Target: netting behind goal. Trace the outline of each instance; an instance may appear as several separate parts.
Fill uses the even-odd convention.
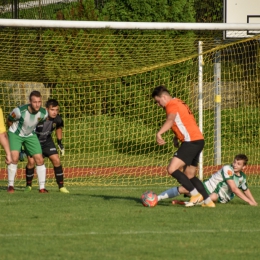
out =
[[[69,29],[19,29],[1,28],[0,33],[0,104],[6,116],[15,106],[26,103],[31,90],[36,89],[41,91],[45,100],[49,97],[58,99],[60,106],[60,112],[65,122],[64,135],[65,156],[61,158],[67,185],[172,185],[176,182],[166,174],[166,166],[174,152],[171,132],[164,134],[167,144],[163,146],[156,145],[155,134],[165,120],[165,112],[156,106],[151,98],[152,89],[161,84],[166,85],[173,95],[183,99],[191,108],[199,121],[198,92],[199,79],[198,56],[198,41],[203,41],[203,127],[206,143],[203,155],[203,170],[205,179],[218,168],[220,164],[230,164],[237,153],[245,153],[249,158],[249,165],[246,171],[250,184],[259,185],[260,139],[259,125],[260,121],[259,108],[260,93],[259,88],[259,40],[257,36],[249,39],[226,41],[217,41],[212,38],[199,38],[196,33],[173,33],[164,31],[158,32],[117,31],[103,30],[97,31]],[[48,185],[56,185],[51,163],[45,159],[48,170]],[[17,174],[16,183],[24,184],[24,172],[20,170]],[[2,159],[1,179],[7,180],[7,173]],[[221,68],[220,77],[216,78],[216,68]],[[26,162],[20,162],[18,168],[23,169]],[[216,154],[216,147],[220,148],[220,153]],[[222,124],[217,125],[216,117]],[[216,139],[216,133],[220,134]]]

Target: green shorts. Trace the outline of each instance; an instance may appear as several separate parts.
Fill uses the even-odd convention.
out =
[[[13,151],[21,151],[22,145],[23,145],[25,149],[28,153],[28,155],[32,156],[36,154],[42,154],[42,151],[40,143],[36,134],[32,135],[33,136],[24,137],[18,136],[18,135],[8,131],[8,135],[10,146],[10,150]]]

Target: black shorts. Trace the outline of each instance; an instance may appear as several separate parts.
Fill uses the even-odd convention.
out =
[[[51,155],[58,154],[56,147],[52,139],[45,142],[46,143],[41,144],[43,157],[50,157]]]
[[[174,157],[176,157],[180,159],[185,162],[186,165],[189,166],[191,165],[197,167],[198,165],[200,153],[201,153],[204,147],[204,140],[198,140],[196,141],[186,142],[182,142],[182,143],[178,150],[174,153]]]

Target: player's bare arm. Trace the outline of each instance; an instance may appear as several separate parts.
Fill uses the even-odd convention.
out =
[[[233,193],[241,199],[243,200],[252,206],[256,206],[254,201],[250,200],[235,184],[234,180],[227,180],[227,184],[228,184]]]
[[[246,189],[248,190],[244,191],[244,193],[250,200],[254,202],[257,207],[258,204],[255,200],[250,190],[251,189]]]
[[[58,128],[57,130],[56,128],[56,135],[57,139],[61,140],[62,138],[62,128]]]
[[[5,151],[6,155],[5,161],[7,165],[8,164],[12,163],[12,160],[10,148],[7,134],[6,132],[2,133],[0,135],[0,142]]]
[[[173,125],[175,120],[176,114],[169,114],[169,116],[168,114],[165,122],[161,128],[157,133],[156,136],[156,140],[159,145],[164,145],[166,143],[162,137],[162,133],[163,134],[169,130]]]

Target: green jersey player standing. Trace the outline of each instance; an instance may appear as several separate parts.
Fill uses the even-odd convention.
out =
[[[46,173],[46,169],[43,158],[41,146],[34,130],[36,126],[39,122],[45,121],[48,116],[48,113],[45,108],[41,107],[42,101],[42,97],[40,91],[31,91],[29,98],[29,104],[23,105],[15,108],[9,115],[7,121],[7,125],[9,126],[8,135],[10,146],[11,153],[12,157],[12,163],[8,165],[8,187],[7,191],[10,193],[14,193],[14,181],[16,174],[17,170],[17,166],[19,159],[19,154],[23,145],[29,154],[29,155],[33,157],[35,161],[36,165],[36,171],[38,176],[39,188],[39,193],[45,193],[49,192],[45,188]]]
[[[257,206],[257,203],[254,198],[250,190],[247,185],[245,173],[243,171],[245,170],[248,159],[246,155],[242,154],[236,155],[232,164],[230,165],[224,165],[221,169],[216,172],[207,180],[203,182],[205,188],[207,192],[210,196],[213,201],[222,203],[226,203],[233,199],[235,195],[246,202],[252,206]],[[188,191],[182,186],[174,187],[161,193],[158,197],[158,201],[169,198],[172,198],[181,194],[188,194]],[[173,204],[181,204],[185,205],[185,202],[181,201],[173,201]]]

